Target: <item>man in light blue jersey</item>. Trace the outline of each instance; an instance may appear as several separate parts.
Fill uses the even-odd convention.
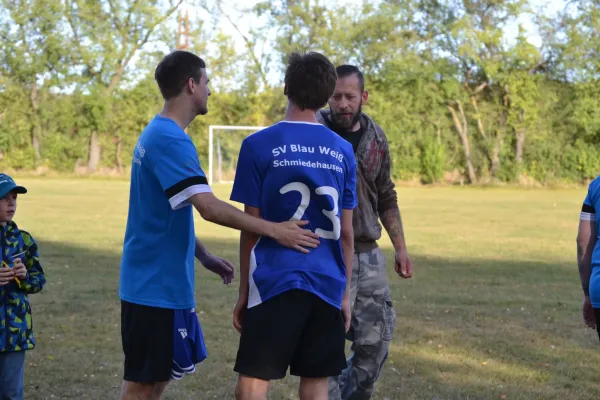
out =
[[[216,198],[212,193],[200,164],[195,146],[184,130],[197,116],[207,114],[207,99],[210,94],[204,61],[192,53],[176,50],[164,58],[156,68],[155,77],[165,102],[164,108],[146,127],[140,136],[134,150],[131,175],[129,209],[121,265],[120,283],[122,344],[125,356],[124,381],[121,399],[160,399],[169,379],[179,379],[187,372],[193,372],[194,366],[206,357],[202,333],[195,313],[194,284],[194,256],[208,269],[220,275],[226,285],[232,281],[234,268],[228,261],[211,254],[195,236],[192,205],[204,219],[218,224],[268,237],[299,255],[319,245],[318,235],[299,226],[307,225],[308,221],[273,223],[251,216]]]
[[[600,329],[597,329],[597,322],[600,321],[600,250],[597,246],[598,221],[596,217],[596,210],[600,209],[600,177],[598,177],[590,183],[587,195],[584,200],[581,211],[577,240],[577,260],[582,288],[584,296],[583,307],[583,315],[584,323],[592,329],[596,329],[600,339]]]
[[[315,112],[325,105],[333,92],[337,78],[335,68],[327,58],[317,52],[304,55],[291,54],[285,76],[285,93],[288,98],[288,107],[283,121],[247,137],[241,146],[231,199],[244,204],[246,213],[274,222],[309,219],[309,226],[321,239],[319,247],[307,255],[291,251],[272,240],[245,232],[241,233],[240,256],[241,277],[239,298],[234,311],[233,324],[241,334],[240,343],[234,370],[239,373],[236,394],[238,400],[266,399],[269,380],[283,379],[289,366],[290,374],[301,377],[299,391],[301,400],[328,399],[328,377],[339,375],[345,366],[345,336],[350,324],[349,286],[354,245],[352,213],[356,205],[356,162],[351,144],[316,120]]]

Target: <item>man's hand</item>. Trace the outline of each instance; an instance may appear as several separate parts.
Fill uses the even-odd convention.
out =
[[[15,273],[13,269],[12,268],[0,267],[0,287],[6,285],[15,278]]]
[[[351,311],[350,300],[348,295],[345,295],[342,301],[342,311],[344,319],[345,326],[345,330],[346,334],[349,330],[351,325]]]
[[[241,293],[240,295],[234,309],[233,314],[233,325],[236,330],[241,334],[243,317],[244,313],[247,308],[248,300],[248,296]]]
[[[596,329],[596,325],[594,309],[593,309],[589,296],[585,296],[584,298],[583,307],[583,318],[585,325],[589,327],[589,328]]]
[[[199,260],[205,268],[219,275],[222,279],[223,283],[227,285],[231,283],[234,278],[234,272],[235,268],[231,262],[223,258],[210,254],[206,255],[206,256]]]
[[[402,250],[396,251],[395,256],[395,269],[399,276],[405,279],[411,278],[413,273],[413,265],[412,261],[407,252],[405,248],[400,249]]]
[[[319,236],[315,233],[306,229],[302,229],[301,226],[308,224],[308,221],[288,221],[276,224],[276,231],[274,237],[277,242],[286,247],[293,248],[305,254],[311,252],[304,247],[316,248],[319,244]]]
[[[27,275],[27,271],[25,266],[22,262],[21,258],[16,258],[13,260],[14,264],[13,269],[16,277],[21,280],[22,280],[26,279]]]

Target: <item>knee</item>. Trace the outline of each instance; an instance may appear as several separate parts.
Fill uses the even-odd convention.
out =
[[[146,399],[151,400],[155,398],[155,394],[157,389],[157,384],[153,383],[149,383],[135,382],[125,381],[123,385],[122,392],[119,400],[142,399]]]
[[[238,379],[235,389],[235,396],[236,400],[266,400],[266,396],[268,389],[268,382],[256,379],[240,376]]]
[[[299,395],[301,400],[328,400],[329,382],[328,378],[308,378],[302,377],[300,381],[299,391]]]
[[[235,388],[235,399],[237,400],[241,400],[243,399],[242,394],[242,389],[239,380],[237,381]]]

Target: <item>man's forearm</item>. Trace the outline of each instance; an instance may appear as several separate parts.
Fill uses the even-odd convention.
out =
[[[587,246],[584,246],[577,242],[577,257],[579,273],[583,292],[587,296],[589,296],[589,284],[591,273],[591,252],[587,250]]]
[[[398,207],[392,207],[380,213],[380,218],[383,225],[388,234],[393,245],[396,251],[406,248],[402,221],[400,213]]]
[[[195,242],[195,257],[202,262],[202,260],[210,254],[208,250],[200,240],[197,236]]]
[[[274,224],[262,219],[254,217],[244,212],[225,202],[215,198],[211,199],[209,204],[199,204],[199,198],[192,197],[192,201],[195,207],[200,213],[204,219],[217,224],[242,231],[251,232],[257,235],[270,237],[276,239],[275,235]]]

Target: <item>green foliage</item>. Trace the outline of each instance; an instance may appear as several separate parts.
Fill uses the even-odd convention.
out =
[[[209,114],[196,119],[187,129],[198,148],[203,166],[208,162],[208,124],[266,126],[279,120],[285,111],[286,101],[280,79],[288,52],[312,50],[324,52],[335,64],[355,63],[364,70],[369,98],[363,109],[384,129],[389,140],[394,178],[433,183],[448,181],[500,182],[535,181],[545,183],[556,181],[584,182],[600,172],[600,35],[600,13],[594,0],[582,0],[551,16],[540,13],[526,0],[363,1],[361,6],[331,5],[319,0],[264,1],[235,15],[218,0],[198,1],[198,5],[209,11],[214,21],[191,16],[190,49],[206,59],[213,93],[209,100]],[[181,0],[139,2],[134,0],[89,2],[78,0],[58,2],[48,0],[0,1],[0,37],[4,44],[0,50],[0,168],[31,169],[43,167],[59,171],[117,171],[126,174],[135,142],[144,125],[162,108],[162,99],[152,76],[156,63],[175,42],[174,16],[179,12]],[[235,163],[240,139],[236,133],[220,136],[223,162]],[[530,14],[543,38],[542,46],[533,46],[521,22]],[[235,22],[240,18],[253,18],[251,30],[244,33]],[[241,52],[236,49],[233,36],[239,34],[246,47]],[[511,41],[504,35],[510,23],[518,30]],[[222,21],[233,23],[236,32],[226,32]]]
[[[422,141],[421,162],[421,175],[423,183],[429,184],[434,183],[438,183],[442,181],[446,165],[446,159],[445,148],[439,139],[440,138],[435,138],[430,135],[426,135]]]

